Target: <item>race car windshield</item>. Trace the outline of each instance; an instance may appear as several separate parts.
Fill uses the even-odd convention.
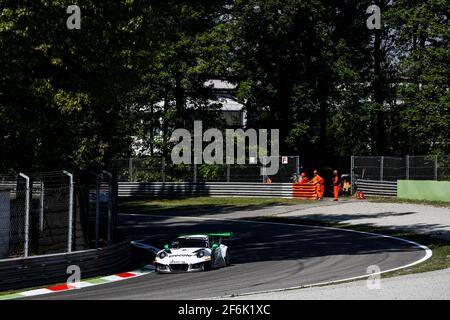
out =
[[[207,241],[202,239],[178,239],[174,241],[173,241],[171,245],[171,247],[175,249],[180,248],[206,248],[207,246]]]

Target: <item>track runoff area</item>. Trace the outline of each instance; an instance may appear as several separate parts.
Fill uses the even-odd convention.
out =
[[[168,274],[157,274],[153,272],[137,277],[80,289],[29,297],[27,299],[73,299],[89,300],[93,299],[134,300],[183,300],[221,298],[239,295],[246,296],[258,293],[276,291],[328,284],[344,281],[367,278],[374,269],[382,273],[409,267],[422,262],[431,257],[431,250],[419,244],[402,239],[370,233],[322,227],[266,222],[258,222],[235,219],[231,220],[214,218],[213,214],[207,217],[189,216],[130,214],[120,214],[121,229],[130,235],[131,240],[140,241],[161,248],[180,234],[229,231],[234,233],[234,237],[223,241],[231,250],[232,266],[205,272]]]

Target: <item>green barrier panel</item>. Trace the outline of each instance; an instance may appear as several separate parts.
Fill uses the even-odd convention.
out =
[[[404,199],[424,200],[441,201],[446,201],[450,202],[450,182],[446,181],[408,180],[399,180],[398,183],[397,197]]]

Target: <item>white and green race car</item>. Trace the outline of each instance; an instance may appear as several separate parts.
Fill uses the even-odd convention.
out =
[[[223,267],[230,265],[231,259],[229,248],[222,243],[222,238],[233,236],[229,231],[224,233],[214,233],[202,234],[184,235],[180,236],[173,241],[171,245],[165,245],[163,250],[160,250],[156,255],[155,264],[157,272],[162,273],[189,272],[194,272],[201,271]]]

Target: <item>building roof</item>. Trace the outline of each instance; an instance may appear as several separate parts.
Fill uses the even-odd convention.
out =
[[[204,84],[205,87],[212,87],[213,89],[220,90],[235,90],[237,87],[237,85],[227,81],[218,79],[211,79],[207,81]]]

